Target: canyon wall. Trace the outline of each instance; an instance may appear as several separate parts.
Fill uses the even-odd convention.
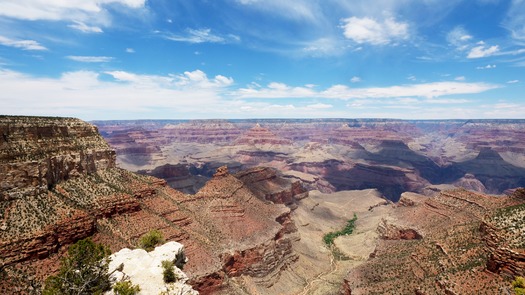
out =
[[[213,177],[194,195],[187,195],[168,187],[165,180],[136,174],[116,167],[115,153],[98,133],[96,127],[80,120],[67,118],[0,117],[1,147],[0,170],[1,174],[0,225],[0,293],[14,293],[39,289],[45,277],[58,270],[58,262],[69,245],[82,238],[91,237],[96,241],[110,246],[112,252],[127,247],[135,247],[140,237],[152,229],[159,229],[167,240],[179,242],[185,246],[189,261],[185,268],[191,282],[203,295],[227,288],[229,277],[242,276],[255,276],[268,285],[275,279],[269,279],[298,259],[292,250],[290,236],[296,229],[290,219],[291,209],[282,203],[292,204],[293,200],[305,197],[306,193],[299,183],[283,178],[272,170],[263,169],[247,172],[244,182],[229,173],[226,167],[219,168]]]
[[[300,180],[310,189],[316,189],[326,192],[357,189],[376,188],[392,201],[397,201],[405,190],[424,194],[428,187],[444,184],[496,194],[525,185],[525,120],[434,120],[420,121],[377,119],[254,119],[250,120],[223,120],[159,121],[154,124],[150,121],[126,121],[95,122],[107,140],[117,151],[117,162],[124,168],[164,177],[154,169],[168,165],[181,165],[188,168],[188,174],[178,179],[167,179],[171,186],[186,192],[195,191],[208,176],[190,167],[203,167],[217,163],[242,169],[259,166],[273,167],[281,171],[287,176]]]

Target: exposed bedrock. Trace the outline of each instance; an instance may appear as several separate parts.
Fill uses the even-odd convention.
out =
[[[97,127],[77,119],[67,118],[14,117],[0,116],[0,131],[2,135],[0,142],[0,198],[5,200],[38,194],[54,187],[58,182],[92,173],[100,169],[105,169],[115,167],[115,153],[98,133]]]

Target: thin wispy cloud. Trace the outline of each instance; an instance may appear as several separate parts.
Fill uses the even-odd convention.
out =
[[[105,63],[113,61],[114,59],[113,57],[103,56],[67,56],[66,58],[74,61],[86,63]]]
[[[78,30],[85,33],[102,33],[103,31],[100,27],[96,26],[89,26],[83,22],[77,21],[76,21],[72,24],[68,25],[68,27]]]
[[[479,66],[475,68],[479,70],[488,69],[492,69],[496,68],[496,65],[494,64],[489,64],[485,66]]]
[[[362,81],[362,79],[360,77],[356,76],[353,77],[349,80],[353,83],[357,83]]]
[[[49,50],[44,46],[42,45],[38,42],[34,40],[17,40],[9,38],[2,36],[0,36],[0,45],[17,48],[24,50],[37,51]]]
[[[207,28],[201,29],[188,29],[182,34],[174,34],[170,33],[162,35],[167,39],[174,41],[192,43],[224,43],[237,42],[241,39],[238,36],[229,34],[231,35],[222,36],[212,33],[211,29]]]
[[[289,86],[283,83],[271,82],[267,87],[255,88],[242,88],[236,91],[235,95],[242,98],[264,98],[268,99],[289,98],[319,98],[340,99],[345,100],[359,98],[383,98],[406,97],[419,97],[434,98],[451,95],[481,93],[493,89],[502,87],[496,84],[480,83],[468,83],[453,81],[449,82],[440,82],[413,84],[407,85],[384,87],[352,88],[345,85],[335,85],[320,91],[315,91],[310,88]]]

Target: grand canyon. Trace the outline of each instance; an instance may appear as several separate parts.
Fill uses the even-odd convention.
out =
[[[123,248],[135,248],[140,237],[152,229],[160,230],[167,240],[182,243],[188,258],[184,271],[192,288],[203,294],[509,294],[512,279],[525,273],[525,159],[525,120],[429,120],[347,119],[189,120],[85,121],[72,118],[0,116],[0,292],[6,294],[39,294],[46,277],[56,272],[68,246],[85,237],[109,246],[114,253]],[[325,235],[342,229],[355,215],[355,227],[352,233],[336,237],[331,245],[324,242]]]

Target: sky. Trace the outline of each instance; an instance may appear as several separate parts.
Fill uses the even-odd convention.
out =
[[[317,118],[478,119],[525,118],[525,0],[289,0],[0,0],[0,114],[77,117],[86,120],[149,119]]]

